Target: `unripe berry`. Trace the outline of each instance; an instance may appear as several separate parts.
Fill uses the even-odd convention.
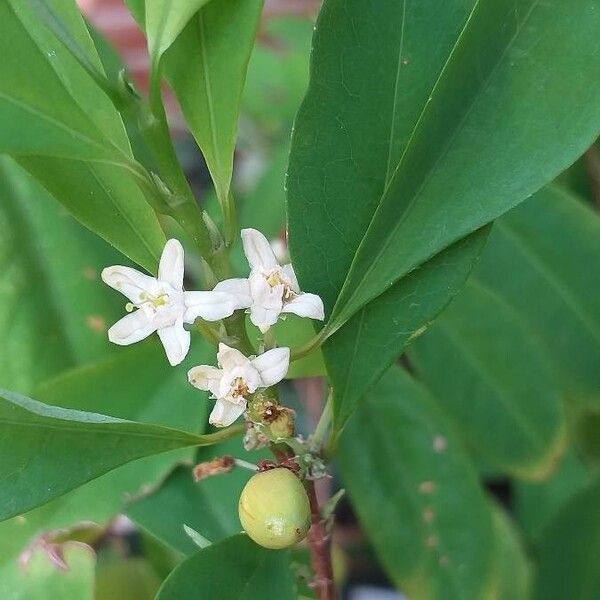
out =
[[[310,507],[306,492],[299,478],[287,468],[276,468],[254,475],[245,486],[239,499],[239,518],[246,533],[258,544],[266,548],[279,549],[294,545],[305,538],[310,527]]]

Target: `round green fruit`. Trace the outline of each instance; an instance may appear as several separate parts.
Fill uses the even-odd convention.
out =
[[[299,478],[287,468],[276,468],[254,475],[245,486],[239,499],[239,518],[246,533],[258,544],[266,548],[279,549],[294,545],[305,538],[310,527],[310,507],[306,492]]]

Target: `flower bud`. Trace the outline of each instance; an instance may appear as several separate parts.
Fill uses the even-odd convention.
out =
[[[308,497],[302,483],[296,475],[286,468],[275,468],[255,475],[248,481],[241,494],[238,507],[240,520],[245,531],[256,543],[266,548],[279,549],[291,546],[305,538],[310,527],[310,507]]]

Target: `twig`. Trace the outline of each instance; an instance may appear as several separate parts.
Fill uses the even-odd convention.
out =
[[[333,579],[333,575],[330,546],[330,537],[326,527],[326,522],[321,518],[320,510],[315,488],[314,481],[307,481],[307,491],[309,499],[311,511],[311,519],[312,525],[307,538],[310,550],[311,560],[312,565],[315,575],[312,585],[315,591],[318,600],[337,600],[337,594]]]

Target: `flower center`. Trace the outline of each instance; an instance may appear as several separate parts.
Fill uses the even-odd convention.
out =
[[[134,310],[134,308],[140,308],[145,305],[149,306],[155,310],[159,309],[161,307],[166,306],[169,302],[169,296],[167,293],[163,293],[157,296],[154,296],[146,292],[141,292],[139,298],[140,296],[140,303],[126,303],[126,309],[128,313]]]
[[[291,289],[289,279],[282,277],[281,273],[277,270],[274,270],[264,277],[265,278],[270,287],[273,288],[279,285],[283,285],[283,293],[282,298],[283,302],[288,302],[294,299],[298,295]]]
[[[249,389],[245,381],[242,377],[237,377],[232,381],[231,385],[230,392],[233,397],[237,399],[239,398],[243,398],[249,394]]]

